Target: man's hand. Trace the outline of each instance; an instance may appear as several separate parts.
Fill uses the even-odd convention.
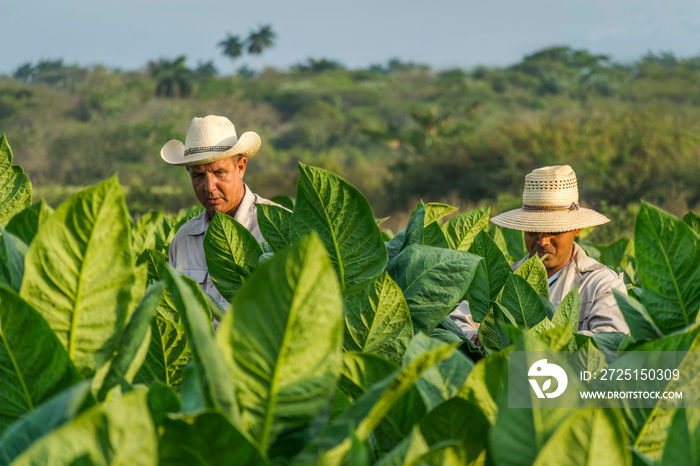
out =
[[[478,338],[478,334],[474,334],[470,339],[471,342],[481,351],[485,350],[484,349],[483,346],[479,340]]]

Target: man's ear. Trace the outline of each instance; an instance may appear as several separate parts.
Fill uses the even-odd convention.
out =
[[[248,159],[245,157],[241,156],[236,165],[240,173],[241,178],[242,178],[245,172],[247,164]]]
[[[572,230],[574,231],[574,237],[578,237],[581,231],[581,229]]]

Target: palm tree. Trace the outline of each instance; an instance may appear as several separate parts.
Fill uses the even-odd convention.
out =
[[[183,97],[189,96],[192,90],[192,71],[184,65],[186,58],[184,55],[172,60],[162,58],[157,62],[149,62],[148,66],[151,74],[157,81],[156,92],[156,96],[174,97],[178,96]]]
[[[212,59],[206,62],[199,60],[197,68],[194,69],[194,75],[198,81],[204,81],[213,77],[217,75],[218,71],[215,66]]]
[[[31,62],[28,62],[16,68],[18,69],[13,73],[13,78],[27,82],[32,81],[35,76],[38,70],[33,66]]]
[[[271,25],[264,25],[257,31],[251,32],[246,42],[248,45],[248,53],[255,55],[260,56],[264,50],[273,46],[276,38],[276,34],[272,29]]]
[[[234,36],[228,33],[226,38],[218,43],[218,46],[222,48],[222,54],[230,58],[232,66],[232,75],[236,74],[235,73],[235,68],[234,63],[236,59],[242,55],[245,47],[245,42],[242,41],[239,36]]]

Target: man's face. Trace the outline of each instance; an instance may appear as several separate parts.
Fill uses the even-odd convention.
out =
[[[574,238],[580,233],[580,229],[561,233],[524,232],[525,243],[528,251],[532,257],[536,254],[540,257],[547,255],[543,262],[547,270],[549,277],[563,267],[572,258]]]
[[[199,201],[205,208],[210,217],[213,218],[217,211],[232,216],[234,215],[245,193],[242,179],[246,168],[247,158],[241,156],[237,162],[235,157],[228,158],[205,164],[188,167],[194,191]]]

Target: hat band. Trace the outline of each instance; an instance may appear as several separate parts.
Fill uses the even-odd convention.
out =
[[[191,148],[185,150],[184,155],[185,156],[206,152],[223,152],[230,149],[235,146],[205,146],[201,147],[197,147]]]
[[[524,204],[522,205],[522,209],[528,211],[568,211],[579,210],[579,202],[573,202],[569,205],[561,206],[535,206]]]

